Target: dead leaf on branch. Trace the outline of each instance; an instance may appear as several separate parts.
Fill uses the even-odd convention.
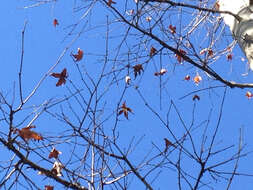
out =
[[[150,57],[151,57],[157,52],[156,48],[155,48],[152,46],[150,50]]]
[[[53,158],[58,159],[58,155],[63,153],[59,151],[54,148],[53,148],[49,154],[48,158],[51,159],[49,158]]]
[[[62,176],[62,170],[64,166],[59,162],[57,161],[55,161],[52,170],[51,168],[51,172],[55,175],[60,176]]]
[[[59,23],[57,19],[54,19],[53,22],[54,27],[57,27],[55,26],[59,25]]]
[[[52,76],[56,78],[59,78],[58,82],[56,84],[57,87],[62,85],[66,83],[66,79],[68,76],[67,75],[67,71],[65,67],[61,73],[51,73],[51,77]]]
[[[76,62],[80,61],[83,57],[83,51],[79,48],[78,47],[77,54],[72,54],[71,52],[71,55],[75,58],[75,62]]]
[[[176,57],[179,63],[182,63],[183,61],[183,57],[182,59],[181,54],[180,56],[181,53],[183,55],[186,55],[186,52],[184,50],[180,49],[178,50],[180,54],[174,54]]]
[[[120,110],[118,114],[118,115],[122,115],[120,114],[124,113],[125,118],[128,119],[128,112],[129,112],[133,113],[132,109],[126,106],[126,105],[125,101],[120,108]]]
[[[116,4],[117,3],[112,0],[108,0],[107,4],[110,8],[112,4]]]
[[[171,146],[175,148],[177,147],[170,141],[166,138],[164,138],[165,144],[165,148],[164,152],[166,153],[169,147]]]
[[[45,190],[53,190],[54,188],[54,186],[46,185],[45,186]]]
[[[36,140],[40,141],[38,140],[43,140],[43,137],[37,133],[33,131],[32,131],[29,129],[36,128],[35,126],[28,126],[23,128],[20,130],[21,129],[16,129],[15,128],[14,133],[18,133],[20,137],[24,139],[26,141],[30,140],[31,139]]]
[[[138,65],[133,66],[135,78],[136,78],[136,76],[141,74],[141,71],[145,72],[144,71],[144,70],[141,64],[136,64]]]
[[[194,100],[192,101],[198,100],[199,102],[200,98],[198,95],[194,95],[192,99]]]

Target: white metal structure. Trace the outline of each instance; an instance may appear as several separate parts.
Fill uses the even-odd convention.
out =
[[[228,11],[234,14],[238,15],[239,20],[233,16],[229,14],[222,14],[225,23],[229,26],[233,36],[238,42],[238,43],[249,61],[250,67],[253,71],[253,0],[221,0],[218,2],[220,11]]]

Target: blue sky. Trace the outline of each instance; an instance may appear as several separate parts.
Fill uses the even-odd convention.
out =
[[[18,91],[18,75],[21,53],[21,32],[26,21],[23,74],[23,92],[25,98],[44,75],[56,62],[63,51],[84,27],[83,31],[80,36],[70,47],[58,65],[54,68],[53,72],[61,72],[63,68],[67,68],[69,76],[66,86],[55,87],[57,80],[51,77],[47,77],[34,95],[21,112],[15,119],[14,124],[18,125],[32,110],[36,114],[36,106],[50,99],[57,100],[69,95],[68,88],[72,88],[70,80],[84,91],[84,98],[87,90],[82,85],[80,78],[70,54],[76,52],[78,47],[84,50],[84,59],[79,63],[80,67],[97,80],[104,58],[106,37],[105,39],[107,17],[112,23],[109,27],[109,53],[108,58],[110,65],[115,64],[117,69],[122,68],[128,62],[132,65],[148,60],[149,46],[161,48],[155,41],[149,41],[146,51],[142,45],[139,53],[136,45],[147,38],[141,38],[136,31],[130,30],[133,34],[122,48],[119,56],[117,56],[118,45],[127,27],[116,22],[114,16],[101,5],[96,5],[87,18],[80,21],[85,9],[77,12],[72,8],[81,6],[83,1],[61,1],[32,8],[21,8],[32,4],[32,1],[15,0],[11,1],[5,1],[0,2],[0,17],[2,21],[0,28],[1,39],[0,50],[0,62],[3,66],[0,71],[1,91],[11,102],[14,90],[16,99],[14,105],[19,106]],[[225,88],[218,88],[199,92],[200,101],[194,102],[191,95],[181,99],[180,98],[193,91],[222,84],[211,79],[203,72],[186,63],[179,65],[173,54],[168,56],[157,56],[149,60],[145,67],[145,72],[135,79],[131,70],[132,81],[121,102],[126,101],[127,105],[133,110],[134,114],[129,113],[129,122],[121,115],[118,127],[120,143],[126,150],[134,136],[134,145],[141,138],[141,142],[129,156],[137,166],[146,154],[153,148],[152,156],[159,151],[154,147],[164,148],[163,138],[173,139],[164,125],[145,105],[135,89],[136,85],[151,107],[157,111],[165,121],[172,100],[186,125],[190,126],[192,119],[192,111],[195,103],[194,127],[201,126],[193,131],[193,137],[197,139],[201,137],[205,123],[211,110],[210,123],[208,127],[208,135],[212,132],[216,124]],[[251,151],[253,147],[252,137],[253,131],[252,127],[253,119],[251,115],[252,99],[248,100],[245,96],[247,89],[233,89],[227,88],[223,112],[219,130],[215,145],[219,149],[232,145],[238,145],[240,127],[243,132],[243,142],[246,147],[245,152]],[[246,65],[241,59],[243,55],[237,45],[232,52],[233,56],[232,61],[227,61],[226,54],[221,56],[213,65],[220,75],[229,80],[240,82],[252,82],[252,70],[244,76]],[[99,95],[109,86],[111,88],[103,98],[100,108],[105,104],[105,111],[101,117],[101,121],[111,114],[116,112],[117,104],[125,87],[124,78],[128,73],[126,69],[117,75],[118,82],[110,86],[111,76],[103,79]],[[35,130],[48,137],[59,134],[67,125],[45,113],[40,116],[34,123],[37,127]],[[151,182],[156,173],[161,172],[160,177],[152,184],[155,189],[176,189],[176,172],[172,172],[170,168],[166,169],[162,168],[156,170],[147,180]],[[176,136],[180,137],[185,132],[178,116],[173,108],[169,115],[169,124]],[[251,189],[253,184],[251,177],[236,177],[231,189]],[[238,172],[253,174],[253,168],[251,163],[253,155],[249,154],[246,158],[240,160]],[[232,40],[227,27],[220,40],[213,46],[218,50],[225,46]],[[208,41],[203,39],[203,44],[198,44],[200,38],[205,37],[205,30],[203,25],[203,32],[200,28],[192,38],[193,45],[204,48]],[[54,182],[37,175],[33,170],[31,173],[41,187],[49,183],[60,189],[61,187]],[[193,173],[199,170],[197,164],[185,157],[184,165],[187,171]],[[192,81],[183,81],[184,77],[188,74],[195,77],[196,71],[204,78],[198,86]],[[169,71],[161,79],[162,84],[153,74],[160,65],[162,59],[162,66]],[[63,163],[68,160],[69,146],[60,143],[57,148],[64,153],[61,156]],[[143,184],[131,177],[127,180],[132,181],[129,189],[144,189]],[[110,136],[110,130],[115,121],[115,116],[109,119],[103,126]],[[218,161],[234,153],[238,149],[234,148],[217,157],[214,161]],[[131,50],[138,52],[143,58],[130,57],[130,62],[125,55]],[[169,18],[172,24],[178,27],[178,14]],[[72,34],[68,35],[73,24],[80,22]],[[62,109],[60,105],[52,108],[52,113],[56,113]],[[54,27],[52,23],[54,18],[58,18],[59,26]],[[19,128],[23,127],[30,122],[34,115],[32,115]],[[123,11],[123,5],[117,1],[116,7]],[[223,183],[217,183],[216,189],[224,188]],[[77,112],[81,110],[73,100],[73,105]],[[176,161],[177,149],[170,159]],[[186,141],[185,146],[190,148],[190,142]],[[131,1],[128,8],[135,8]],[[67,104],[63,103],[62,107],[67,110]],[[200,145],[201,141],[195,140],[196,144]],[[106,73],[110,71],[111,67],[107,67]],[[187,21],[182,18],[182,24]],[[91,84],[86,76],[83,77]],[[160,108],[160,99],[162,103],[162,108]]]

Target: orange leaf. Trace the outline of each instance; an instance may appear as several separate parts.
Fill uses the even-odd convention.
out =
[[[45,186],[45,190],[53,190],[54,188],[54,186],[46,185]]]
[[[55,19],[53,21],[54,28],[55,27],[60,24],[58,22],[58,21],[59,20]]]
[[[57,159],[59,154],[63,153],[59,151],[54,148],[53,148],[49,154],[48,158],[50,159],[51,158],[56,158]]]
[[[118,114],[118,115],[122,115],[120,114],[124,113],[125,118],[128,119],[128,112],[129,112],[133,113],[131,108],[127,107],[125,101],[120,108],[121,109]]]
[[[202,77],[197,73],[193,80],[197,86],[202,80]]]
[[[35,132],[30,130],[31,129],[36,127],[34,126],[28,126],[21,129],[22,130],[16,129],[14,132],[14,133],[18,132],[19,136],[25,140],[26,141],[32,139],[36,140],[40,141],[38,140],[43,140],[43,137],[39,135],[39,134]]]
[[[66,82],[67,74],[67,70],[68,69],[64,68],[61,73],[51,73],[50,75],[56,78],[59,78],[58,82],[56,84],[57,87],[62,85],[63,84],[67,83]]]
[[[78,54],[71,54],[75,59],[76,62],[80,61],[83,57],[83,52],[79,47],[77,53]]]

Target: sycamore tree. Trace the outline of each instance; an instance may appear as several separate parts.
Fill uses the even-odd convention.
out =
[[[252,98],[251,88],[253,87],[251,66],[237,43],[238,39],[223,20],[227,16],[238,22],[242,20],[238,12],[224,8],[222,2],[210,0],[69,0],[21,0],[1,2],[3,9],[1,56],[2,66],[0,100],[1,120],[0,141],[2,154],[0,168],[0,189],[77,189],[81,190],[112,189],[252,189],[253,169],[250,162],[252,158],[251,126],[252,120],[251,114]]]

